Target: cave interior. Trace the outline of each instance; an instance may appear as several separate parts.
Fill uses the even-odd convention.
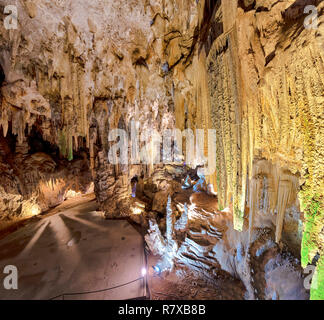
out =
[[[17,0],[13,6],[8,0],[0,1],[0,299],[69,299],[237,300],[324,300],[324,2],[319,0],[155,0],[56,0]],[[2,270],[8,265],[16,266],[19,273],[19,291],[2,288]]]

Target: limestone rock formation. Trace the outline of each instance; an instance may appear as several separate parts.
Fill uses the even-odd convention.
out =
[[[197,275],[202,274],[211,281],[215,280],[221,269],[235,278],[242,280],[246,289],[246,299],[289,300],[303,300],[308,298],[308,294],[304,286],[304,280],[301,274],[300,261],[292,256],[287,249],[281,250],[275,242],[273,231],[266,227],[255,228],[252,239],[248,238],[250,234],[234,230],[232,214],[217,211],[217,201],[206,201],[210,195],[200,193],[193,197],[189,196],[191,203],[186,210],[186,226],[181,230],[185,233],[182,238],[175,232],[184,216],[177,221],[173,220],[174,214],[171,208],[171,198],[169,197],[167,205],[167,231],[164,238],[155,219],[150,221],[150,228],[145,238],[147,244],[154,254],[162,257],[157,264],[161,271],[170,271],[175,266],[189,266]],[[174,201],[182,201],[177,195]]]

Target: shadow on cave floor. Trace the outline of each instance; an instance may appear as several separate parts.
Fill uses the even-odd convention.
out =
[[[125,220],[105,220],[99,211],[93,193],[85,196],[68,200],[49,212],[39,216],[14,232],[8,235],[0,240],[0,269],[9,264],[17,267],[19,276],[19,283],[18,290],[6,290],[0,286],[0,299],[25,300],[41,300],[56,299],[61,300],[64,293],[64,300],[88,300],[97,299],[101,300],[132,299],[146,296],[146,291],[142,275],[142,269],[145,264],[143,237]],[[127,283],[127,286],[119,286]]]
[[[20,218],[16,218],[15,220],[10,220],[6,222],[1,220],[0,229],[0,240],[23,227],[29,225],[30,223],[34,223],[39,221],[45,218],[56,214],[62,211],[76,206],[80,207],[81,212],[85,212],[92,207],[92,210],[97,210],[98,207],[96,202],[96,198],[94,193],[90,193],[82,196],[80,196],[66,200],[63,203],[36,216]]]

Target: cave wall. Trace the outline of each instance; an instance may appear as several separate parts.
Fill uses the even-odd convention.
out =
[[[205,18],[200,21],[202,42],[197,52],[200,62],[205,61],[205,72],[198,63],[191,67],[200,71],[198,77],[201,85],[193,90],[198,97],[208,77],[209,101],[199,104],[210,117],[207,126],[217,130],[217,171],[214,177],[209,178],[217,190],[220,209],[230,206],[233,212],[235,229],[249,232],[251,238],[253,230],[261,220],[264,225],[268,219],[276,231],[276,240],[278,244],[283,237],[295,252],[301,250],[302,267],[318,259],[317,270],[323,284],[323,180],[323,86],[323,3],[319,1],[284,1],[274,3],[270,1],[232,1],[230,6],[226,1],[218,1],[212,8],[208,2],[200,11],[208,9],[210,21]],[[305,18],[304,9],[306,5],[316,5],[318,13],[318,28],[314,30],[306,29],[304,25]],[[207,125],[197,116],[193,124],[198,128]],[[323,287],[312,291],[312,297],[319,297],[323,291]],[[196,108],[196,104],[191,104],[192,113]],[[206,17],[205,11],[201,16]]]
[[[10,132],[4,137],[2,131],[0,134],[0,163],[1,169],[0,196],[0,230],[6,227],[10,222],[35,216],[52,208],[63,202],[66,199],[78,195],[93,192],[93,184],[91,174],[89,170],[89,162],[85,152],[79,152],[73,162],[59,157],[58,152],[54,146],[53,149],[35,133],[35,129],[33,129],[31,134],[28,138],[24,137],[23,142],[19,143],[16,141],[17,137]]]
[[[198,6],[198,28],[195,32],[197,39],[192,58],[189,64],[183,62],[176,65],[173,71],[175,114],[176,128],[215,129],[217,134],[216,149],[216,173],[206,178],[217,191],[220,211],[229,206],[233,212],[234,228],[248,233],[251,240],[254,229],[263,224],[275,229],[275,239],[278,244],[283,239],[297,255],[301,254],[302,266],[317,264],[317,276],[323,284],[323,189],[323,95],[323,3],[319,1],[255,1],[199,1]],[[317,29],[306,29],[304,24],[309,16],[303,11],[308,4],[317,7]],[[312,297],[322,296],[323,288],[312,291]],[[207,157],[209,146],[206,144],[204,149]]]
[[[6,30],[5,25],[0,23],[1,45],[0,61],[4,77],[1,89],[1,125],[4,138],[10,133],[17,138],[16,149],[25,146],[25,157],[29,151],[26,141],[28,134],[35,123],[41,122],[39,131],[43,140],[59,148],[60,157],[72,161],[83,150],[88,153],[88,158],[97,197],[102,209],[109,214],[116,216],[130,213],[127,203],[130,193],[130,181],[132,177],[139,175],[149,176],[153,170],[152,165],[111,165],[108,161],[108,149],[113,143],[108,142],[108,131],[117,128],[130,130],[132,121],[136,122],[137,131],[151,134],[154,130],[161,131],[174,126],[173,86],[170,72],[179,61],[190,57],[194,39],[192,29],[196,24],[195,3],[178,1],[173,4],[161,2],[129,1],[126,6],[118,2],[106,1],[40,1],[17,1],[18,17],[18,29]],[[5,20],[4,7],[9,1],[1,1],[1,19]],[[179,43],[179,34],[185,34],[184,38]],[[178,15],[183,11],[187,15]],[[37,183],[34,187],[39,190]]]

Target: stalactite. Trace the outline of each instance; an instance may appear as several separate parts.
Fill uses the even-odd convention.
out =
[[[289,181],[280,181],[279,183],[278,194],[278,198],[277,205],[278,209],[276,223],[276,234],[275,239],[277,243],[280,243],[281,238],[282,234],[282,230],[284,221],[284,215],[286,210],[290,195],[292,187],[291,186],[291,182]]]
[[[73,137],[70,132],[67,139],[67,141],[68,147],[67,145],[68,153],[67,158],[69,161],[73,160]]]
[[[173,241],[173,214],[171,206],[171,197],[169,194],[168,198],[166,210],[166,235],[165,233],[166,241],[169,243]]]
[[[313,276],[311,288],[311,300],[323,300],[324,292],[324,256],[323,252],[320,256]]]
[[[250,184],[250,201],[249,205],[250,209],[249,216],[249,244],[251,244],[252,240],[252,235],[254,224],[254,219],[256,211],[257,204],[255,200],[256,197],[255,196],[257,193],[257,186],[258,180],[254,179],[253,178]]]
[[[186,202],[184,205],[184,210],[180,218],[175,224],[174,228],[176,229],[174,230],[186,230],[188,226],[188,207]]]
[[[58,137],[58,144],[60,152],[63,157],[66,157],[67,155],[67,142],[65,129],[61,129],[63,130],[59,130]]]

